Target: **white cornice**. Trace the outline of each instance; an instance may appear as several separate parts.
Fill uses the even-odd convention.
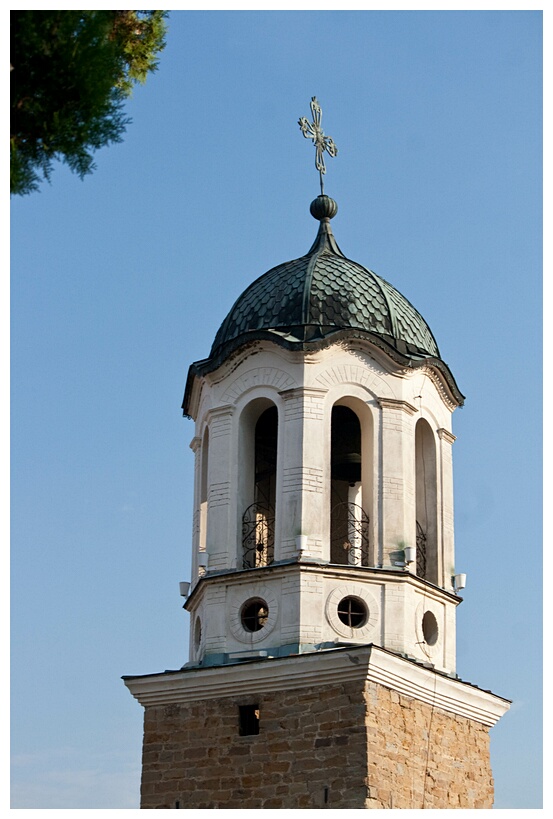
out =
[[[451,444],[453,444],[457,437],[451,433],[451,432],[444,428],[438,429],[438,434],[441,439]]]
[[[452,412],[459,404],[458,400],[455,399],[447,382],[440,371],[435,369],[432,365],[427,365],[417,368],[430,378],[436,387],[441,398],[445,406]]]
[[[463,717],[477,721],[487,726],[493,726],[509,708],[509,701],[471,685],[445,676],[375,646],[363,646],[308,653],[277,659],[266,659],[250,663],[193,669],[149,676],[124,678],[125,684],[142,706],[151,706],[195,702],[199,700],[248,695],[354,681],[366,681],[380,684],[401,694]]]
[[[257,341],[251,341],[228,355],[216,369],[206,374],[210,384],[217,384],[236,370],[241,363],[260,351],[262,345]]]
[[[397,410],[398,409],[406,412],[410,415],[415,415],[418,411],[418,409],[406,401],[397,399],[386,398],[378,397],[377,400],[381,407],[384,408]]]
[[[308,397],[313,397],[324,396],[328,390],[323,388],[301,386],[280,391],[279,394],[286,400],[307,396]]]
[[[194,436],[190,442],[189,446],[191,450],[195,453],[199,448],[201,444],[201,438],[197,436]]]
[[[254,569],[210,572],[209,568],[204,576],[197,581],[190,593],[185,604],[186,611],[194,611],[199,606],[195,596],[206,586],[226,585],[230,582],[258,582],[269,574],[274,578],[281,578],[297,573],[301,574],[310,573],[321,577],[350,582],[364,582],[369,581],[410,585],[423,590],[427,597],[442,602],[447,599],[457,605],[463,600],[453,592],[434,585],[410,572],[395,568],[370,568],[349,566],[345,567],[324,563],[308,558],[303,558],[299,561],[288,561]]]
[[[197,417],[202,392],[203,382],[196,374],[193,377],[188,406],[188,416],[195,421]]]
[[[211,408],[205,413],[205,421],[209,424],[214,418],[221,417],[230,416],[235,412],[235,407],[229,404]]]

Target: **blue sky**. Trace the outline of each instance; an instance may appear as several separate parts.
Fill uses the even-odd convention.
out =
[[[180,407],[188,365],[208,354],[215,333],[234,300],[251,281],[276,264],[305,254],[317,233],[308,205],[319,192],[311,144],[303,139],[297,124],[315,94],[323,106],[323,127],[339,147],[338,157],[328,160],[325,190],[340,206],[332,227],[343,252],[393,283],[426,318],[467,402],[453,417],[457,570],[468,574],[463,604],[458,609],[458,673],[462,678],[514,701],[511,710],[490,733],[497,808],[541,808],[542,651],[541,410],[541,14],[537,11],[271,11],[176,11],[170,15],[168,39],[158,70],[126,106],[133,121],[122,143],[97,152],[97,170],[83,182],[60,165],[39,193],[11,201],[12,712],[12,808],[138,808],[143,713],[119,677],[178,668],[186,661],[188,625],[177,583],[190,578],[193,422],[182,418]]]

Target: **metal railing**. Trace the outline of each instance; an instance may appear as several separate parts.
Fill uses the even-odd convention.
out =
[[[426,578],[426,558],[427,536],[419,522],[417,520],[416,525],[416,572],[418,577]]]
[[[243,568],[253,568],[270,565],[274,559],[274,541],[275,519],[274,510],[262,503],[252,503],[244,513],[242,519]]]
[[[334,505],[331,514],[331,562],[343,565],[360,566],[369,566],[369,518],[365,511],[357,504],[345,502]]]

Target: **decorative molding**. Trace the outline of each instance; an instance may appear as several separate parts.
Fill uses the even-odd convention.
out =
[[[316,381],[320,385],[327,390],[331,387],[346,384],[353,384],[364,387],[372,394],[376,396],[379,392],[388,392],[392,395],[392,390],[384,378],[370,364],[368,360],[364,358],[359,365],[350,363],[339,364],[331,366],[327,368],[317,376]],[[346,352],[353,352],[346,348]]]
[[[195,454],[200,448],[201,446],[201,438],[198,436],[194,436],[190,442],[189,447]]]
[[[343,340],[338,343],[342,348],[362,362],[362,366],[370,369],[374,371],[374,363],[384,370],[385,374],[403,377],[403,375],[411,372],[410,368],[404,367],[395,360],[390,358],[389,354],[366,338],[356,338],[348,340]]]
[[[328,391],[323,388],[299,387],[293,387],[295,388],[286,389],[279,392],[279,394],[284,400],[288,400],[306,397],[324,397]]]
[[[215,384],[219,383],[230,376],[244,361],[262,351],[262,344],[258,341],[249,341],[231,353],[213,370],[206,375],[210,384]]]
[[[248,390],[258,386],[263,387],[274,387],[279,393],[283,390],[293,387],[295,383],[294,379],[286,372],[271,366],[261,366],[254,369],[249,370],[241,375],[232,382],[226,390],[223,396],[223,400],[233,403],[244,393]]]
[[[377,400],[381,408],[401,410],[412,416],[418,413],[418,409],[406,401],[398,399],[384,398],[378,397]]]
[[[359,584],[351,583],[344,583],[334,589],[328,596],[325,607],[325,612],[328,622],[337,634],[345,638],[365,642],[376,637],[375,633],[380,620],[380,607],[377,599],[367,587]],[[368,612],[366,624],[358,628],[349,627],[341,621],[337,613],[337,606],[343,598],[348,596],[360,598],[366,605]]]
[[[457,437],[451,433],[451,432],[444,428],[440,428],[437,430],[439,438],[451,444],[453,444]]]
[[[231,417],[235,410],[235,406],[228,404],[209,409],[205,414],[205,422],[209,424],[213,422],[216,418],[218,420],[226,417]]]
[[[190,374],[188,375],[187,390],[188,392],[188,382],[190,386],[188,405],[187,409],[185,411],[186,403],[183,402],[183,411],[189,417],[195,421],[198,416],[201,402],[204,398],[203,388],[204,380],[196,375],[193,376],[191,382],[190,381]],[[185,402],[186,402],[186,393],[185,394]]]
[[[445,405],[451,412],[459,406],[459,403],[453,399],[448,389],[446,389],[446,384],[441,374],[433,368],[426,365],[427,366],[418,367],[417,372],[423,372],[430,379],[436,388],[440,397]]]
[[[409,366],[400,368],[391,372],[399,377],[408,379],[420,373],[428,377],[432,382],[445,406],[452,412],[463,403],[463,397],[459,392],[460,401],[456,399],[452,391],[451,386],[442,368],[438,366],[438,362],[435,364],[422,362],[418,364],[414,362]],[[443,366],[450,375],[453,378],[447,367],[444,363]]]
[[[238,641],[247,644],[262,642],[273,631],[278,618],[279,608],[277,598],[271,586],[263,583],[256,582],[250,586],[245,584],[231,590],[230,589],[227,606],[228,624],[231,632]],[[267,621],[261,630],[249,632],[245,629],[241,620],[241,610],[244,604],[251,599],[261,599],[267,604],[268,614]]]
[[[218,698],[255,695],[262,691],[279,691],[336,684],[352,680],[376,683],[404,695],[465,718],[474,720],[488,727],[493,726],[509,708],[510,701],[457,679],[444,675],[378,647],[365,645],[319,651],[275,659],[270,658],[253,662],[203,668],[199,667],[147,676],[122,678],[132,694],[144,707],[199,701]]]

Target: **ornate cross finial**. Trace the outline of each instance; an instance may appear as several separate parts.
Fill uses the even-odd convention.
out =
[[[331,138],[324,135],[321,125],[322,111],[316,97],[312,97],[310,105],[314,122],[309,123],[306,117],[301,117],[298,122],[301,130],[305,138],[312,138],[316,151],[315,165],[320,175],[321,194],[324,194],[323,176],[326,172],[324,157],[325,150],[333,157],[337,156],[338,151],[336,146]]]

